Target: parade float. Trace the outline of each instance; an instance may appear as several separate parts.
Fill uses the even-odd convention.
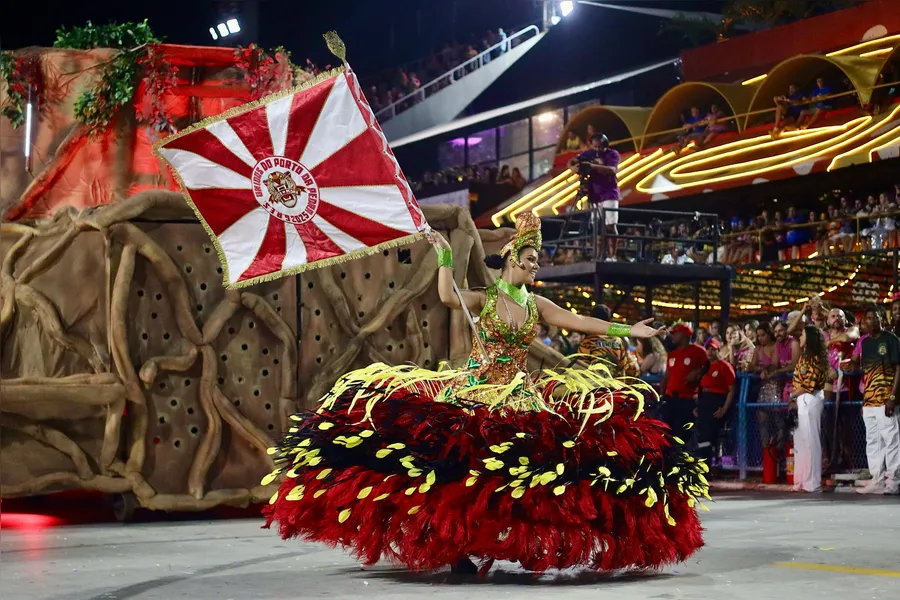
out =
[[[90,28],[69,32],[55,48],[31,48],[4,54],[2,90],[2,254],[0,398],[0,497],[13,498],[76,489],[112,494],[121,519],[128,519],[136,507],[170,511],[246,505],[269,498],[277,485],[257,485],[273,464],[266,451],[286,428],[289,414],[311,406],[346,370],[377,362],[435,367],[442,361],[462,362],[471,350],[471,336],[464,317],[445,308],[438,300],[433,252],[426,241],[384,250],[375,255],[239,289],[225,289],[216,249],[179,192],[171,174],[150,151],[153,143],[196,122],[298,84],[308,75],[294,68],[285,52],[166,45],[135,28],[118,31]],[[428,223],[447,235],[453,247],[460,285],[485,286],[494,278],[481,259],[509,241],[510,230],[478,231],[462,207],[423,207]],[[532,366],[555,365],[560,357],[539,342],[530,349]],[[99,47],[112,36],[119,49]]]

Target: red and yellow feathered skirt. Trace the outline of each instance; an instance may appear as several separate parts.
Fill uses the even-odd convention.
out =
[[[346,548],[367,565],[383,559],[417,570],[434,570],[465,558],[517,561],[526,569],[538,572],[579,566],[597,570],[656,567],[685,560],[704,544],[696,508],[699,498],[709,498],[705,464],[691,456],[663,423],[642,415],[641,391],[605,376],[603,369],[549,371],[529,389],[542,391],[538,397],[528,397],[512,386],[482,386],[457,393],[447,382],[459,380],[459,372],[376,365],[348,374],[337,383],[317,411],[294,415],[292,428],[271,451],[277,468],[262,483],[284,477],[279,490],[264,510],[268,527],[275,523],[283,539],[298,538]]]

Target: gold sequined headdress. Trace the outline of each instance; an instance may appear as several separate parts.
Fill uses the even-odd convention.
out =
[[[519,214],[516,219],[516,235],[500,250],[500,255],[505,258],[506,256],[510,255],[514,261],[518,263],[518,255],[522,248],[530,246],[540,251],[542,244],[541,223],[540,218],[533,214],[529,209]]]

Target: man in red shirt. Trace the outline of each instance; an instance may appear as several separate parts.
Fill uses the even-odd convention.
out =
[[[696,406],[700,380],[709,365],[706,352],[701,346],[691,343],[693,332],[690,326],[682,323],[672,328],[670,332],[674,349],[668,353],[667,368],[661,386],[663,393],[661,410],[662,420],[668,424],[674,434],[682,439],[687,443],[692,435],[689,425],[695,421],[694,412]]]
[[[733,366],[720,358],[721,341],[711,337],[706,345],[706,355],[710,365],[700,381],[700,390],[698,402],[697,425],[696,430],[698,455],[709,463],[724,420],[734,400],[734,385],[736,378]]]

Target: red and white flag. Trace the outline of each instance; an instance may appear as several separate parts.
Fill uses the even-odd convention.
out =
[[[388,245],[410,243],[428,226],[353,72],[347,69],[310,87],[264,99],[203,122],[157,143],[153,150],[171,165],[188,201],[210,235],[223,264],[226,288],[240,287],[376,252]]]

